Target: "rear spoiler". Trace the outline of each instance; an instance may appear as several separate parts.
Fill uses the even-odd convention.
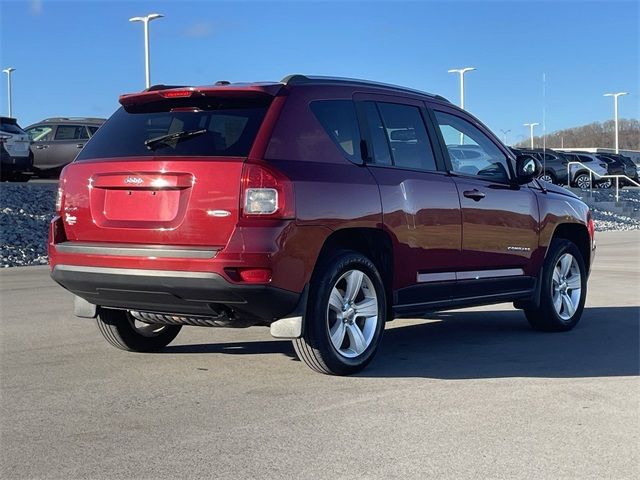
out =
[[[185,98],[190,97],[195,98],[208,96],[230,98],[246,97],[276,96],[284,86],[279,83],[269,83],[267,84],[239,84],[221,85],[198,87],[186,87],[167,86],[159,85],[151,87],[143,92],[121,95],[118,102],[124,107],[148,103],[175,98]]]

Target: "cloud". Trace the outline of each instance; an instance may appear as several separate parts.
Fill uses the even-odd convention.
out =
[[[185,30],[184,34],[189,37],[196,38],[200,38],[207,37],[213,34],[214,30],[213,25],[208,22],[204,22],[196,22],[191,25]]]
[[[29,3],[29,7],[30,13],[34,15],[38,15],[42,14],[43,10],[43,7],[42,0],[30,0]]]

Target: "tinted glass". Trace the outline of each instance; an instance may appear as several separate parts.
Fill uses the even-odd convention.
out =
[[[508,159],[490,138],[469,122],[460,117],[439,111],[435,111],[436,118],[448,149],[453,171],[460,174],[484,177],[505,182],[509,179]],[[462,159],[457,151],[464,151],[465,155]],[[471,152],[474,158],[468,158],[466,152]]]
[[[247,156],[266,112],[271,99],[225,99],[208,97],[203,99],[164,100],[156,103],[118,109],[108,121],[99,128],[77,157],[79,161],[97,158],[108,158],[132,156],[136,157],[189,156]],[[182,139],[169,139],[164,142],[156,142],[151,149],[144,144],[146,140],[155,139],[164,135],[201,131],[205,131]]]
[[[391,151],[393,164],[399,167],[421,170],[435,171],[437,169],[432,148],[421,113],[419,108],[412,106],[388,103],[377,103]]]
[[[392,162],[386,135],[377,107],[374,102],[363,102],[363,111],[366,118],[366,122],[368,129],[368,147],[372,150],[369,154],[372,163],[384,165],[391,165]]]
[[[27,132],[33,142],[40,141],[47,141],[52,140],[53,132],[53,127],[49,126],[37,126],[28,129]]]
[[[591,157],[583,155],[577,155],[579,161],[583,163],[588,163],[593,161]]]
[[[24,133],[17,123],[14,122],[0,121],[0,130],[7,133],[14,134],[22,134]]]
[[[350,100],[324,100],[311,102],[311,109],[318,120],[326,132],[338,147],[352,159],[359,159],[359,150],[360,136],[356,114],[354,102]]]
[[[88,138],[85,127],[84,126],[62,125],[58,125],[55,136],[55,140],[73,140],[84,139]]]
[[[88,126],[90,127],[87,127],[91,136],[95,134],[95,133],[98,129],[98,127]]]

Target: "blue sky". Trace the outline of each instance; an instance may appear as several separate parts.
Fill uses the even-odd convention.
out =
[[[609,91],[629,91],[632,95],[620,99],[620,117],[640,118],[639,34],[640,2],[550,1],[403,2],[323,1],[274,2],[222,1],[3,1],[0,5],[0,65],[14,67],[13,111],[24,126],[49,116],[108,116],[117,108],[117,95],[144,88],[143,40],[142,25],[129,23],[127,18],[157,11],[167,16],[151,23],[152,83],[183,84],[208,84],[220,79],[233,81],[278,80],[289,72],[356,77],[408,86],[443,95],[458,104],[458,75],[448,74],[447,69],[468,66],[478,68],[466,76],[466,107],[497,133],[510,128],[509,142],[528,137],[524,122],[542,122],[543,102],[546,106],[546,132],[612,118],[612,100],[601,95]],[[2,75],[0,112],[6,115],[6,75]],[[542,73],[547,75],[545,103],[542,94]]]

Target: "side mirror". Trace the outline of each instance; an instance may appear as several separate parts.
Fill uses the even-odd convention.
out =
[[[519,155],[516,159],[516,180],[518,184],[522,185],[530,182],[541,175],[542,171],[542,166],[539,160],[529,155]]]

